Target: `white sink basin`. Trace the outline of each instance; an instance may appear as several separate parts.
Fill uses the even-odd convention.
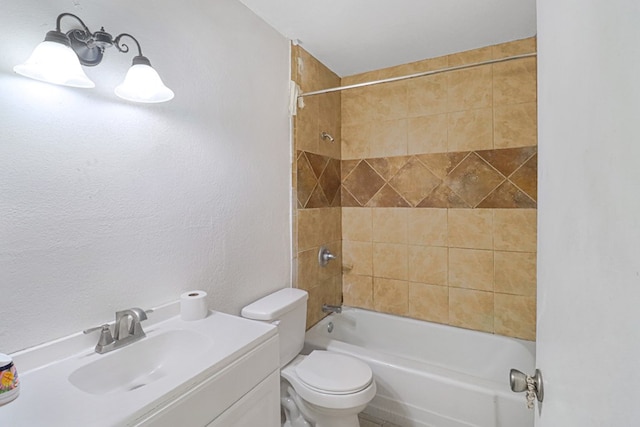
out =
[[[20,395],[16,400],[0,407],[0,426],[35,426],[60,427],[77,426],[110,427],[161,425],[176,425],[180,423],[156,424],[150,420],[162,411],[185,404],[189,396],[204,396],[199,390],[208,389],[213,396],[204,401],[197,400],[200,409],[188,415],[193,418],[205,413],[211,420],[248,392],[257,382],[278,371],[277,329],[273,326],[214,311],[202,320],[188,322],[180,319],[178,302],[157,307],[142,324],[147,337],[108,353],[99,354],[94,351],[100,332],[84,335],[80,333],[33,348],[12,355],[20,377]],[[204,420],[197,425],[209,424]]]
[[[145,386],[159,379],[178,372],[181,364],[189,364],[213,344],[210,338],[202,334],[189,330],[168,330],[152,337],[148,337],[117,350],[107,353],[100,358],[72,372],[68,379],[72,385],[85,392],[98,395],[110,393],[131,391]]]

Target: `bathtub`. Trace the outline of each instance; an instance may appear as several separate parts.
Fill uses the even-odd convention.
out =
[[[353,308],[344,307],[342,314],[332,314],[307,331],[304,351],[309,352],[314,349],[324,349],[352,355],[368,363],[373,370],[378,392],[364,413],[406,427],[531,427],[534,423],[534,412],[526,408],[525,393],[511,393],[508,382],[509,370],[515,368],[527,373],[534,372],[535,344],[532,342]]]

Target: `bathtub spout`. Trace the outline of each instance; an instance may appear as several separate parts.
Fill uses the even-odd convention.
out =
[[[342,307],[340,306],[333,305],[323,304],[322,308],[322,312],[327,313],[335,313],[340,314],[342,311]]]

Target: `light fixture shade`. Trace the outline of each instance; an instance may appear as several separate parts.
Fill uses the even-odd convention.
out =
[[[25,63],[15,66],[14,71],[19,74],[30,78],[59,85],[84,88],[91,88],[95,87],[95,83],[87,77],[83,70],[76,54],[71,48],[61,43],[53,41],[43,41],[36,47],[31,55]]]
[[[135,102],[154,103],[166,102],[174,98],[174,92],[165,86],[157,72],[151,66],[144,63],[136,63],[136,59],[128,71],[123,82],[115,88],[115,94],[121,98]]]

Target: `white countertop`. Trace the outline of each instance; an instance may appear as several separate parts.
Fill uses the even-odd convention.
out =
[[[176,398],[195,385],[219,372],[239,357],[276,335],[276,328],[267,324],[253,321],[213,311],[204,320],[184,322],[177,313],[177,302],[154,310],[142,324],[147,335],[141,342],[169,330],[189,330],[208,336],[214,345],[207,345],[206,351],[189,358],[188,363],[179,363],[175,368],[175,375],[166,375],[145,386],[133,390],[99,394],[87,393],[74,386],[68,378],[72,372],[97,360],[114,354],[138,343],[101,355],[94,352],[99,332],[86,335],[78,334],[13,354],[20,381],[20,396],[15,400],[0,407],[0,426],[14,427],[59,426],[112,426],[129,425],[132,421],[153,408]]]

